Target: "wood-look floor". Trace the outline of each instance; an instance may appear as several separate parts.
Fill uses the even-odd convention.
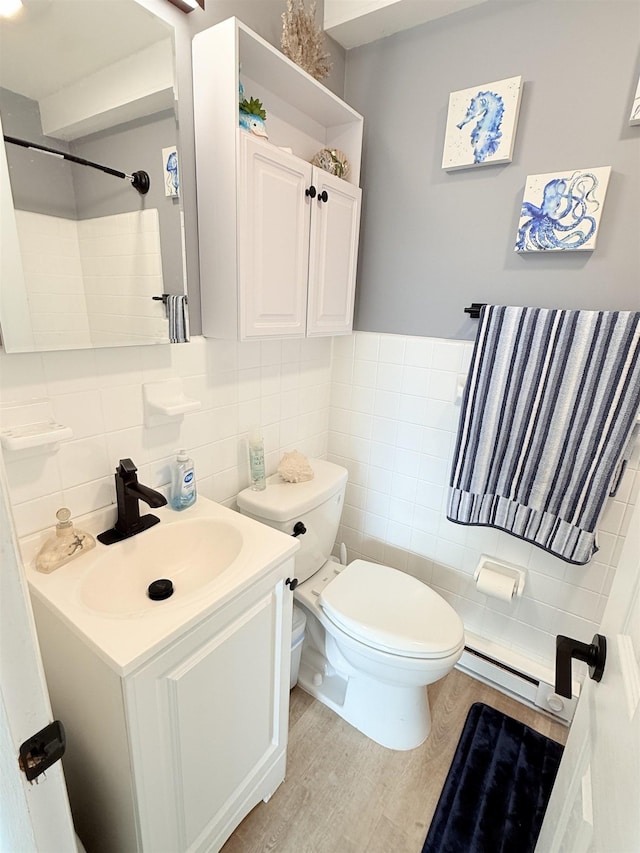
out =
[[[297,686],[291,694],[287,777],[268,803],[260,803],[245,819],[223,847],[222,853],[361,853],[420,853],[434,811],[470,706],[478,701],[488,704],[564,744],[568,731],[566,727],[528,708],[455,669],[444,679],[429,687],[432,721],[432,733],[422,746],[407,752],[391,751],[371,741]]]

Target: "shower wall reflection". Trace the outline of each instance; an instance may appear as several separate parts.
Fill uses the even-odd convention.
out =
[[[163,149],[179,145],[175,107],[173,29],[132,0],[95,0],[91,4],[56,0],[34,0],[23,9],[22,17],[1,23],[0,106],[3,133],[54,148],[129,173],[143,168],[152,178],[149,193],[141,196],[128,181],[30,149],[7,143],[5,168],[16,218],[3,198],[2,216],[3,262],[0,290],[0,316],[3,344],[8,352],[46,350],[168,342],[168,327],[163,303],[152,298],[163,293],[185,293],[181,199],[165,195]],[[13,228],[18,249],[4,250]]]

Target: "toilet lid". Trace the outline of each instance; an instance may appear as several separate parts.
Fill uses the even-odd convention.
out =
[[[443,657],[459,649],[464,639],[463,622],[453,608],[437,593],[415,578],[392,568],[357,559],[351,563],[326,586],[319,597],[319,603],[326,614],[341,630],[365,644],[381,650],[412,657],[431,658]]]

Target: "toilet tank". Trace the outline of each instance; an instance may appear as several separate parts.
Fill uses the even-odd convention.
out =
[[[295,557],[296,576],[299,582],[303,582],[316,572],[330,556],[337,534],[343,505],[348,473],[344,467],[322,460],[310,459],[309,462],[314,472],[313,480],[301,483],[287,483],[277,473],[268,478],[265,490],[257,491],[247,488],[239,493],[237,499],[238,508],[242,513],[292,536],[295,525],[301,521],[307,530],[299,536],[300,548]]]

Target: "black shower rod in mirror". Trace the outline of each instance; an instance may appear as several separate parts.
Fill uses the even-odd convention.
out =
[[[64,159],[71,162],[97,169],[111,175],[124,179],[130,180],[133,187],[141,194],[145,194],[149,191],[150,185],[150,178],[146,171],[141,170],[128,174],[103,165],[98,164],[80,157],[45,146],[10,136],[4,134],[4,141],[13,144],[29,149],[38,151]]]

